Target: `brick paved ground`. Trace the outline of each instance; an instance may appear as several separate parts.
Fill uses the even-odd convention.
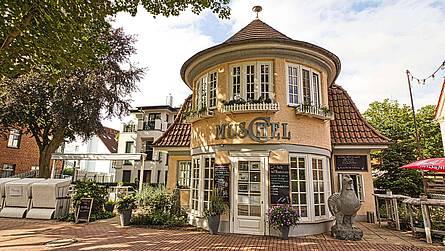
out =
[[[320,235],[304,238],[291,238],[287,242],[274,237],[261,237],[244,235],[224,234],[212,236],[204,232],[194,231],[162,230],[128,227],[122,228],[117,225],[115,219],[88,224],[75,225],[70,223],[65,223],[54,221],[45,221],[14,219],[0,219],[0,250],[51,250],[43,245],[48,241],[63,238],[73,238],[77,240],[76,244],[53,250],[171,250],[178,251],[205,250],[271,250],[275,251],[286,250],[385,250],[393,251],[424,250],[445,250],[439,246],[432,246],[413,238],[408,234],[400,234],[400,232],[378,228],[375,224],[359,224],[365,233],[365,241],[352,242],[332,240],[328,235]]]

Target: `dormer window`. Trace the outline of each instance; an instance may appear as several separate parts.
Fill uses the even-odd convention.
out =
[[[309,105],[317,107],[321,107],[321,102],[320,77],[320,73],[314,70],[300,65],[292,64],[287,64],[287,79],[288,101],[289,106],[301,105],[299,104]]]
[[[265,100],[272,97],[271,93],[272,87],[272,62],[247,62],[247,63],[232,65],[230,67],[230,72],[231,74],[229,82],[230,86],[229,90],[231,91],[230,96],[232,100],[241,99],[248,101],[257,100],[261,98]]]

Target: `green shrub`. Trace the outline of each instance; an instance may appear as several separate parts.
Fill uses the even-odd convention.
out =
[[[73,205],[76,212],[82,198],[93,198],[93,203],[91,211],[90,222],[95,220],[108,218],[112,217],[112,213],[106,212],[105,213],[104,206],[108,199],[108,193],[105,186],[100,185],[93,181],[87,181],[83,182],[76,182],[75,186],[73,198]]]
[[[62,172],[63,176],[64,175],[74,176],[75,170],[74,168],[68,167],[69,168],[64,168]]]
[[[145,189],[136,195],[136,200],[140,211],[133,216],[132,221],[132,225],[156,225],[172,227],[175,226],[182,226],[186,224],[187,220],[187,213],[180,205],[179,189],[176,189],[171,195],[166,192],[165,188],[161,187],[156,188],[152,187],[146,187]]]
[[[122,212],[133,210],[136,207],[135,202],[135,197],[132,195],[128,195],[118,199],[116,203],[117,211],[121,213]]]
[[[220,215],[227,211],[228,209],[228,207],[222,198],[214,191],[213,190],[209,203],[209,208],[204,210],[204,216],[208,217],[211,216],[215,216]]]

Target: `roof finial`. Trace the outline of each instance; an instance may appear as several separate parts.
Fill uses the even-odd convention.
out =
[[[260,18],[258,17],[258,13],[262,11],[262,7],[258,5],[259,6],[254,6],[252,9],[252,11],[256,12],[256,19]]]

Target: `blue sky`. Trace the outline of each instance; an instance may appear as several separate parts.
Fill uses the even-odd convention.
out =
[[[361,111],[365,111],[369,103],[387,98],[398,100],[402,103],[409,103],[409,98],[405,72],[407,68],[415,75],[421,77],[428,75],[445,59],[445,32],[441,32],[445,26],[445,0],[399,0],[365,1],[335,0],[257,0],[253,1],[235,0],[231,2],[232,14],[230,20],[220,20],[207,10],[197,16],[188,11],[177,17],[158,17],[154,19],[142,10],[134,17],[121,13],[116,19],[115,26],[124,28],[125,32],[136,35],[138,54],[134,56],[134,61],[149,69],[139,85],[141,91],[132,95],[134,106],[164,104],[166,96],[171,92],[174,97],[174,103],[179,106],[190,92],[180,77],[180,68],[185,61],[197,52],[224,41],[254,19],[255,15],[251,10],[254,5],[260,5],[264,8],[260,15],[260,19],[293,39],[306,41],[326,48],[338,56],[342,62],[342,70],[336,83],[344,87],[349,93]],[[425,85],[414,84],[413,89],[416,107],[436,103],[445,72],[441,71],[437,77]],[[115,121],[104,123],[115,128],[119,128],[119,122]]]

